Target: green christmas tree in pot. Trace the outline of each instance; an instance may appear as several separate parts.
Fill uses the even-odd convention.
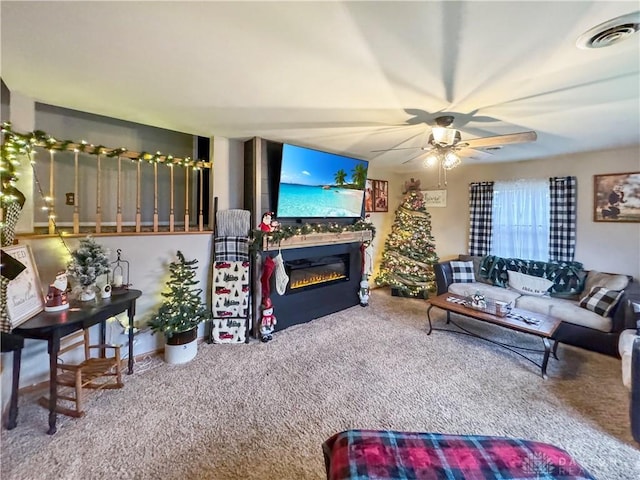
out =
[[[80,240],[78,248],[71,253],[71,260],[67,266],[67,272],[76,282],[82,288],[79,297],[81,301],[89,301],[95,299],[96,289],[96,281],[99,276],[110,273],[110,264],[108,256],[109,252],[106,248],[99,244],[90,236]]]
[[[199,281],[195,280],[198,259],[187,261],[181,251],[177,251],[177,260],[169,264],[170,278],[167,283],[168,291],[161,293],[165,299],[160,307],[148,323],[153,333],[162,333],[165,338],[165,362],[174,364],[188,362],[194,358],[197,352],[197,328],[200,323],[212,317],[211,313],[201,300],[202,289],[197,287]]]

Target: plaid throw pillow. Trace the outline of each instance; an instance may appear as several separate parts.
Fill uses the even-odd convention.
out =
[[[456,283],[470,283],[475,282],[474,270],[472,261],[451,261],[450,264],[452,270],[453,282]]]
[[[623,290],[619,291],[615,290],[609,290],[603,287],[596,287],[591,288],[591,292],[580,300],[580,306],[586,309],[594,312],[604,317],[610,316],[611,311],[618,301],[624,292]]]

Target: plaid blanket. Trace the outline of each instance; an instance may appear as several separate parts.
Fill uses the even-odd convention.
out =
[[[362,480],[423,479],[427,480],[446,479],[456,480],[473,479],[532,480],[555,479],[566,480],[595,479],[565,451],[552,445],[528,440],[500,437],[452,435],[432,433],[414,433],[393,431],[349,430],[334,435],[322,444],[328,480]]]
[[[224,237],[216,237],[214,241],[215,261],[249,261],[249,237],[229,236]]]
[[[507,271],[513,271],[550,280],[553,284],[550,290],[551,296],[568,297],[581,293],[584,288],[584,283],[587,273],[583,268],[583,264],[579,262],[560,262],[552,261],[548,262],[510,258],[506,258],[490,255],[482,258],[480,265],[480,276],[491,281],[494,285],[507,288],[509,279]]]

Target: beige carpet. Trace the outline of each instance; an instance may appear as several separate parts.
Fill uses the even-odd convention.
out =
[[[560,361],[550,360],[549,379],[543,381],[536,366],[494,345],[467,337],[438,331],[427,337],[424,301],[391,297],[386,289],[373,291],[369,308],[356,307],[277,333],[269,344],[253,341],[247,345],[201,345],[196,359],[187,365],[170,366],[156,359],[137,363],[135,375],[126,377],[123,390],[101,392],[91,398],[87,417],[78,420],[59,416],[59,431],[53,436],[46,435],[47,412],[35,404],[35,395],[22,395],[17,429],[2,432],[2,479],[323,479],[325,475],[321,443],[332,434],[350,428],[385,429],[510,436],[552,443],[567,450],[599,479],[640,479],[640,451],[629,433],[628,394],[620,380],[620,360],[561,345]],[[495,327],[479,325],[489,334],[538,346],[539,340]]]

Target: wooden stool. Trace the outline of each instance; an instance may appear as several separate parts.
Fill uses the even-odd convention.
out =
[[[10,401],[10,406],[8,419],[6,423],[6,428],[10,430],[16,427],[17,423],[18,407],[18,394],[20,370],[21,358],[21,352],[24,345],[24,338],[15,334],[0,332],[0,345],[2,353],[13,352],[13,372],[12,387]]]

